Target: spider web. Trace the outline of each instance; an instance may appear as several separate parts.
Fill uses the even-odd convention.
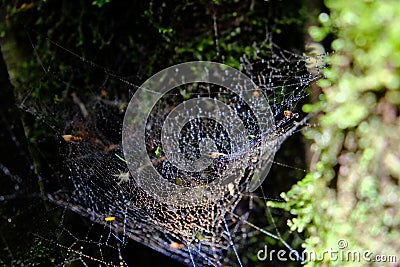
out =
[[[235,177],[218,190],[218,200],[183,206],[163,203],[147,193],[135,182],[125,160],[121,142],[122,122],[130,97],[138,90],[138,86],[104,68],[61,47],[64,53],[71,54],[79,61],[96,71],[104,72],[108,84],[125,88],[129,95],[111,98],[104,94],[93,93],[84,94],[69,81],[55,73],[46,72],[58,86],[72,88],[71,101],[64,104],[63,108],[46,106],[40,103],[32,103],[28,97],[23,98],[20,106],[54,130],[57,140],[56,144],[62,159],[63,171],[55,170],[53,176],[59,182],[52,188],[47,190],[46,196],[50,202],[62,208],[56,239],[39,234],[41,240],[57,245],[63,252],[64,257],[59,265],[79,262],[86,266],[97,264],[108,266],[128,266],[124,256],[128,240],[134,240],[185,264],[196,266],[245,266],[247,261],[242,254],[252,237],[269,237],[278,241],[290,251],[294,250],[281,236],[275,225],[273,232],[265,230],[251,220],[255,198],[267,201],[262,187],[253,193],[249,192],[250,183],[262,184],[263,179],[254,175],[260,164],[273,165],[273,155],[267,156],[258,152],[268,150],[268,140],[276,140],[273,149],[277,149],[286,139],[307,125],[308,117],[300,111],[301,105],[309,97],[309,86],[321,77],[320,66],[310,65],[321,60],[283,50],[269,41],[267,48],[258,49],[254,55],[244,55],[241,59],[242,71],[249,76],[267,98],[274,118],[273,124],[267,132],[260,131],[252,111],[240,97],[219,86],[201,83],[178,87],[164,95],[153,109],[147,119],[146,140],[147,154],[156,169],[169,182],[185,186],[211,183],[219,175],[226,175],[227,163],[245,164],[240,175]],[[205,155],[212,159],[212,163],[202,174],[184,175],[168,161],[161,140],[162,130],[167,115],[182,102],[199,98],[204,96],[211,97],[225,103],[238,114],[247,131],[248,146],[236,151],[233,140],[223,126],[211,119],[195,119],[185,124],[178,137],[180,151],[187,158],[196,160]],[[66,218],[69,210],[92,221],[86,233],[79,234],[69,230]],[[265,42],[259,47],[267,47]],[[237,159],[251,158],[245,161]],[[93,250],[99,251],[94,256]]]

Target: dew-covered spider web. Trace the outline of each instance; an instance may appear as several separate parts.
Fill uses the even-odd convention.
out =
[[[51,204],[61,208],[56,238],[38,234],[39,241],[53,244],[62,250],[63,259],[55,264],[62,265],[76,262],[88,266],[136,266],[124,260],[130,252],[126,250],[128,242],[136,241],[189,266],[249,266],[249,261],[245,255],[249,243],[268,238],[272,239],[299,257],[290,243],[282,237],[276,225],[266,229],[260,218],[255,219],[252,215],[256,200],[260,200],[266,211],[261,216],[272,217],[263,221],[274,224],[274,219],[267,207],[267,201],[277,197],[265,195],[262,185],[264,178],[259,169],[266,174],[271,166],[280,163],[274,161],[275,153],[287,138],[308,126],[309,115],[302,113],[301,106],[314,94],[310,86],[320,78],[320,58],[302,55],[281,49],[268,39],[251,55],[244,55],[240,60],[242,73],[246,74],[256,85],[257,90],[249,92],[257,99],[259,93],[268,100],[270,117],[261,126],[251,105],[244,101],[242,92],[236,93],[217,85],[204,83],[193,83],[176,87],[161,96],[147,118],[144,138],[147,157],[152,166],[165,181],[180,187],[206,186],[222,176],[226,180],[222,186],[214,188],[214,198],[197,203],[181,205],[161,201],[139,186],[134,176],[147,175],[142,170],[132,171],[128,167],[126,155],[121,142],[124,116],[131,98],[141,85],[130,82],[128,77],[122,77],[90,60],[77,55],[58,44],[51,43],[62,53],[75,58],[78,64],[84,64],[95,73],[103,73],[105,77],[101,85],[88,91],[74,86],[74,79],[68,80],[57,67],[48,62],[41,62],[46,74],[44,79],[51,79],[53,84],[64,89],[70,101],[51,106],[31,101],[30,95],[21,96],[20,107],[52,130],[61,160],[51,179],[58,181],[45,189],[45,194]],[[198,112],[197,100],[205,97],[212,99],[228,108],[236,117],[225,122],[230,124],[241,123],[243,143],[237,144],[238,137],[217,119],[206,115],[185,121],[180,127],[180,131],[175,133],[173,142],[164,141],[163,128],[173,124],[183,113],[174,112],[179,105],[186,102],[189,111]],[[71,230],[74,223],[68,220],[66,215],[71,211],[90,220],[92,224],[81,234]],[[175,158],[167,152],[166,143],[174,147],[180,154]],[[125,90],[125,95],[111,94],[113,87]],[[222,113],[217,116],[226,117],[226,109],[212,109]],[[195,164],[205,163],[199,172]]]

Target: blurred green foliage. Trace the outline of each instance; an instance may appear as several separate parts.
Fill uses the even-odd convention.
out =
[[[96,0],[92,2],[92,5],[96,5],[101,8],[104,4],[108,3],[112,0]]]
[[[319,126],[308,131],[305,136],[313,141],[312,149],[313,153],[312,171],[288,192],[281,194],[287,203],[268,203],[272,206],[280,206],[297,217],[287,222],[293,231],[308,230],[309,236],[303,246],[308,250],[313,250],[321,255],[324,250],[333,249],[339,251],[338,241],[344,239],[349,243],[346,250],[373,251],[372,262],[331,260],[326,253],[324,263],[310,261],[306,266],[397,266],[396,263],[374,262],[374,255],[396,255],[398,265],[400,254],[400,123],[399,115],[400,95],[400,1],[362,1],[326,0],[325,4],[329,9],[329,14],[323,13],[319,16],[321,27],[314,26],[309,29],[310,35],[317,41],[321,41],[329,34],[333,34],[332,50],[336,51],[327,57],[329,67],[323,71],[326,77],[318,83],[324,92],[318,103],[303,107],[307,112],[318,112]]]

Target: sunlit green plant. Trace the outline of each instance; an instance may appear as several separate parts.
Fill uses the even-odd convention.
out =
[[[348,242],[347,250],[357,250],[362,253],[368,250],[373,253],[372,259],[377,255],[396,255],[399,262],[400,234],[398,230],[400,226],[400,166],[400,121],[399,117],[400,93],[400,1],[362,1],[328,0],[324,2],[330,11],[329,15],[324,13],[319,16],[321,27],[311,27],[309,33],[317,41],[321,41],[329,34],[333,34],[335,39],[332,43],[332,48],[335,52],[327,57],[329,66],[324,72],[326,78],[319,82],[323,92],[318,103],[302,108],[308,112],[319,112],[318,118],[319,126],[307,131],[306,137],[313,141],[312,150],[314,155],[310,173],[288,192],[282,194],[286,204],[268,203],[272,206],[279,206],[297,216],[288,222],[292,231],[306,231],[310,234],[303,246],[320,254],[331,248],[339,251],[338,242],[342,239]],[[331,266],[389,265],[381,262],[335,260],[326,255],[324,261]],[[309,261],[308,266],[321,266],[323,262]]]

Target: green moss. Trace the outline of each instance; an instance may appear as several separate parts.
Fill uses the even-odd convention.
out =
[[[282,195],[286,201],[285,205],[275,205],[291,211],[297,217],[288,222],[291,230],[302,231],[306,229],[310,235],[304,244],[305,248],[319,252],[331,248],[338,248],[337,242],[341,239],[348,240],[350,250],[372,251],[376,254],[396,255],[396,248],[400,247],[400,234],[397,230],[400,226],[400,209],[399,182],[400,172],[398,155],[400,139],[399,99],[400,83],[400,31],[400,3],[396,1],[324,1],[331,13],[320,15],[321,27],[311,27],[309,32],[316,41],[322,41],[328,33],[333,33],[336,39],[332,43],[332,48],[336,52],[328,57],[329,67],[324,71],[326,79],[319,81],[324,95],[317,104],[302,106],[305,112],[322,112],[318,118],[321,125],[306,132],[306,137],[313,140],[314,153],[318,156],[318,162],[310,168],[314,170],[288,192]],[[349,261],[343,262],[326,259],[330,266],[359,266],[361,262]],[[321,266],[322,262],[309,262],[307,266]],[[363,265],[375,265],[371,262],[362,262]]]

